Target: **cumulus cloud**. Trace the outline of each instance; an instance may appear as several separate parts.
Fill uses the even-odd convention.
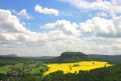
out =
[[[116,17],[115,20],[111,19],[107,20],[109,19],[99,18],[101,17],[96,17],[88,20],[84,23],[80,23],[80,28],[81,28],[83,32],[88,32],[94,35],[94,36],[105,37],[121,37],[121,32],[118,30],[121,30],[121,17]]]
[[[77,29],[77,25],[76,23],[72,23],[68,21],[64,20],[61,20],[54,23],[56,24],[51,27],[55,29],[51,30],[50,30],[47,32],[41,33],[43,32],[33,32],[29,30],[21,24],[19,18],[11,13],[9,10],[6,10],[0,9],[0,42],[0,49],[3,54],[6,50],[7,51],[6,53],[15,53],[18,54],[18,52],[21,56],[20,52],[21,53],[24,55],[29,54],[33,54],[37,53],[38,54],[36,55],[45,53],[49,55],[50,52],[52,55],[57,54],[55,55],[59,54],[64,51],[73,49],[73,46],[74,44],[72,39],[78,40],[77,34],[79,34],[78,30]],[[57,28],[53,27],[58,25],[59,26],[60,24],[60,27],[56,29]],[[65,44],[68,43],[70,42],[70,45],[68,46]],[[46,25],[43,26],[47,26],[47,23]],[[69,34],[70,32],[70,36]],[[74,49],[76,49],[75,47]],[[48,26],[49,28],[49,25]]]
[[[12,40],[16,41],[20,39],[22,40],[29,41],[33,41],[34,42],[36,38],[38,35],[36,32],[30,32],[32,31],[25,29],[27,28],[23,26],[20,22],[19,18],[15,17],[17,16],[12,15],[12,13],[8,10],[6,10],[0,9],[0,15],[1,13],[0,18],[0,38],[1,36],[0,40],[4,40],[8,41]],[[34,37],[34,41],[33,39]]]
[[[68,21],[64,20],[59,20],[54,23],[49,23],[44,25],[43,28],[47,29],[51,29],[52,27],[53,31],[49,31],[45,33],[40,33],[42,32],[36,33],[38,32],[33,32],[29,30],[21,24],[19,18],[18,19],[15,15],[11,15],[13,14],[8,10],[6,10],[0,9],[0,14],[3,14],[1,15],[0,16],[0,38],[1,36],[0,40],[3,41],[1,40],[12,41],[27,42],[37,42],[45,40],[53,40],[58,39],[67,38],[67,35],[74,36],[72,35],[79,36],[80,34],[80,33],[77,29],[77,25],[76,23],[72,23]]]
[[[27,13],[26,9],[22,9],[21,11],[16,14],[19,16],[26,17],[26,19],[31,19],[32,17]]]
[[[10,11],[8,10],[4,10],[0,9],[0,15],[1,13],[0,18],[0,31],[3,32],[12,32],[10,33],[19,32],[27,32],[27,29],[22,25],[21,25],[20,21],[16,16],[12,15]]]
[[[55,9],[49,8],[44,8],[41,6],[37,4],[35,7],[35,11],[39,13],[52,15],[58,16],[59,15],[59,11]]]
[[[88,2],[87,0],[60,0],[61,2],[65,2],[70,4],[80,9],[98,9],[98,6],[99,8],[102,6],[103,8],[106,7],[105,4],[101,0],[95,1],[95,2]],[[109,3],[106,3],[106,4],[109,4]],[[98,5],[97,5],[98,4]],[[97,6],[97,7],[96,6]]]
[[[59,20],[53,23],[49,23],[44,25],[43,28],[48,29],[54,29],[59,30],[66,34],[71,35],[81,36],[80,35],[80,31],[77,29],[78,27],[79,26],[75,23],[71,23],[70,21],[63,20]]]
[[[78,8],[79,9],[84,10],[82,9],[91,11],[94,10],[98,10],[106,12],[104,13],[109,13],[113,15],[114,17],[114,13],[119,14],[121,13],[121,6],[119,5],[117,5],[118,0],[114,0],[108,1],[109,0],[102,1],[104,0],[99,0],[91,2],[89,2],[86,0],[60,0],[61,2],[65,2],[70,4]]]
[[[120,40],[121,32],[121,17],[119,16],[118,16],[113,19],[107,19],[99,17],[95,17],[84,22],[79,24],[65,20],[58,20],[54,22],[48,23],[42,26],[44,32],[34,32],[30,30],[29,30],[23,25],[22,24],[19,18],[11,13],[9,10],[6,10],[0,9],[0,49],[1,53],[7,54],[8,53],[15,53],[21,55],[33,56],[33,55],[37,56],[44,55],[58,55],[62,52],[67,51],[79,51],[87,53],[100,53],[104,54],[104,50],[106,54],[107,53],[113,54],[113,53],[117,54],[121,52],[120,50],[121,48],[121,38]],[[86,32],[90,33],[91,36],[85,37],[86,33],[85,35]],[[107,38],[108,36],[108,40]],[[116,40],[115,38],[116,36]]]

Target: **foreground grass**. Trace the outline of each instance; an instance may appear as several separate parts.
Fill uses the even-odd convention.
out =
[[[60,70],[64,72],[64,74],[69,73],[78,73],[80,69],[81,70],[86,71],[93,69],[104,67],[108,67],[113,65],[108,63],[109,62],[95,61],[83,61],[81,62],[72,63],[68,63],[56,64],[58,63],[54,64],[50,64],[46,65],[50,68],[49,69],[47,72],[46,71],[44,75],[46,75],[53,72]]]
[[[0,69],[0,74],[5,74],[6,75],[8,70],[8,66],[1,66]]]

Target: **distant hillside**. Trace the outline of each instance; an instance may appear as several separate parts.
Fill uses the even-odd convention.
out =
[[[95,54],[91,54],[89,55],[88,56],[88,57],[93,58],[100,60],[106,61],[117,62],[121,62],[121,55],[101,55]]]
[[[61,56],[54,58],[48,61],[51,62],[55,62],[59,63],[68,62],[76,62],[80,61],[89,60],[89,57],[85,54],[81,52],[63,52],[61,55]]]
[[[48,62],[57,63],[71,62],[85,61],[86,59],[86,61],[89,60],[95,60],[108,61],[113,63],[114,61],[114,63],[118,62],[116,63],[121,62],[121,55],[105,55],[93,54],[87,55],[81,52],[63,52],[61,55],[61,56],[53,58],[48,60]]]
[[[1,55],[0,56],[0,60],[22,60],[20,59],[26,60],[24,59],[31,60],[35,60],[47,62],[58,63],[71,62],[75,62],[89,60],[95,60],[108,61],[113,63],[114,61],[114,63],[119,62],[121,63],[121,55],[104,55],[94,54],[86,55],[85,53],[79,52],[64,52],[59,56],[48,56],[34,57],[20,57],[15,54]]]
[[[39,60],[45,60],[52,59],[58,56],[42,56],[38,57],[25,57],[28,58]]]
[[[7,55],[0,55],[0,57],[19,57],[15,54],[9,54]]]

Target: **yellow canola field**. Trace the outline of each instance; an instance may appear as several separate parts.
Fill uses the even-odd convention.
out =
[[[88,71],[92,69],[101,68],[102,67],[106,67],[113,66],[107,62],[97,61],[81,61],[83,62],[69,63],[65,63],[57,64],[59,63],[54,64],[50,64],[46,65],[50,68],[49,69],[46,73],[45,71],[45,75],[46,75],[53,72],[60,70],[64,72],[64,74],[69,73],[76,73],[74,72],[78,73],[80,71],[78,70]]]

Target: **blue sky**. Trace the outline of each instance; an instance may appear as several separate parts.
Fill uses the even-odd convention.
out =
[[[31,23],[30,29],[33,31],[41,31],[40,29],[40,25],[41,25],[51,22],[55,22],[57,20],[64,20],[62,19],[68,20],[72,22],[76,22],[79,23],[79,22],[87,20],[89,17],[89,15],[88,14],[90,13],[85,13],[84,11],[82,14],[80,10],[75,8],[74,6],[68,5],[65,3],[63,3],[58,0],[51,0],[51,3],[50,0],[38,0],[34,1],[26,0],[27,1],[23,0],[18,0],[20,1],[13,0],[9,2],[6,0],[2,0],[0,3],[0,8],[10,10],[15,10],[17,12],[21,11],[22,9],[26,9],[28,13],[32,16],[32,19],[28,20],[27,20],[23,18],[20,19],[27,23]],[[60,11],[60,15],[55,17],[56,16],[41,14],[37,13],[34,11],[34,7],[38,4],[41,5],[43,7],[49,8],[53,8],[58,10]],[[83,16],[80,16],[81,15]]]
[[[60,53],[67,51],[78,51],[83,52],[89,54],[95,53],[98,54],[120,54],[121,45],[120,40],[121,42],[121,31],[120,33],[121,26],[120,28],[121,22],[121,9],[120,11],[121,5],[121,1],[119,0],[50,0],[17,0],[10,0],[12,1],[5,0],[1,0],[0,5],[0,48],[1,54],[7,54],[14,53],[21,56],[48,56],[52,55],[55,56],[60,55]]]

